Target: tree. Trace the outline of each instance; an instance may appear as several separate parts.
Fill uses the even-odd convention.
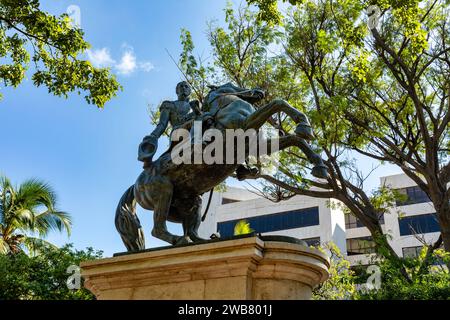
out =
[[[307,171],[311,166],[298,148],[292,148],[287,152],[280,153],[278,171],[275,175],[257,174],[252,178],[265,180],[261,191],[262,195],[273,201],[277,202],[288,199],[295,195],[303,195],[328,199],[333,198],[342,201],[345,210],[358,218],[367,226],[376,242],[379,253],[398,262],[401,269],[401,262],[383,234],[380,219],[395,200],[394,195],[383,188],[372,194],[367,194],[363,188],[364,177],[355,167],[355,163],[346,157],[345,149],[337,139],[337,130],[344,132],[343,126],[337,126],[335,114],[323,114],[321,104],[315,104],[314,93],[315,84],[310,82],[303,65],[295,62],[287,52],[290,47],[284,43],[281,52],[275,52],[268,56],[266,48],[281,41],[287,42],[291,37],[287,30],[301,30],[304,35],[317,33],[316,16],[327,16],[315,7],[311,5],[303,16],[310,17],[309,23],[297,28],[285,24],[285,34],[258,21],[258,16],[248,8],[239,8],[237,13],[228,6],[226,10],[227,21],[230,21],[227,30],[214,28],[210,28],[209,33],[215,64],[228,81],[235,81],[240,78],[239,83],[246,87],[262,87],[267,93],[265,103],[279,97],[286,99],[290,104],[308,115],[313,121],[318,139],[314,146],[317,152],[327,155],[325,162],[331,177],[326,181],[319,181],[309,178]],[[293,131],[294,125],[286,115],[279,114],[269,122],[282,135],[286,135]],[[300,47],[308,39],[296,38]],[[322,122],[326,120],[334,124],[331,126]],[[242,36],[247,34],[259,36]],[[243,70],[241,66],[247,66]]]
[[[5,86],[17,87],[24,79],[31,60],[34,66],[33,74],[31,78],[36,86],[46,86],[49,92],[58,96],[68,97],[68,93],[76,91],[80,94],[87,91],[85,98],[88,103],[103,108],[106,102],[115,96],[120,86],[108,69],[94,68],[90,62],[79,59],[79,55],[86,51],[90,46],[83,38],[84,34],[82,30],[72,26],[70,18],[65,14],[58,17],[49,14],[41,10],[39,0],[0,0],[0,57],[3,61],[0,65],[0,78]]]
[[[247,41],[242,26],[248,27],[247,34],[256,34],[257,28],[264,28],[264,22],[247,8],[240,8],[236,15],[228,5],[227,16],[229,21],[227,30],[210,28],[209,33],[217,73],[221,73],[227,81],[236,81],[236,75],[240,73],[240,81],[244,86],[264,88],[268,93],[266,102],[276,97],[283,97],[292,105],[308,115],[314,124],[317,140],[314,144],[316,151],[324,156],[330,176],[327,180],[318,181],[309,177],[306,171],[309,165],[302,153],[295,148],[281,154],[279,172],[274,175],[255,174],[253,179],[263,179],[262,195],[276,202],[298,195],[326,198],[335,198],[341,202],[346,213],[354,215],[369,229],[376,244],[377,253],[395,264],[407,281],[411,281],[403,261],[393,249],[389,242],[389,235],[383,233],[381,218],[394,206],[399,194],[385,186],[371,192],[365,191],[364,182],[371,173],[361,172],[354,157],[357,151],[364,157],[370,157],[370,140],[387,131],[381,122],[377,122],[379,133],[372,131],[370,135],[363,135],[355,120],[364,119],[356,110],[353,96],[363,84],[368,83],[367,47],[366,40],[369,36],[366,20],[366,4],[362,2],[334,1],[294,1],[298,5],[291,10],[292,14],[278,27],[264,29],[274,33],[268,42]],[[243,52],[256,53],[256,60],[252,54],[250,61],[258,61],[259,57],[264,56],[263,63],[249,68],[252,72],[239,73],[243,56],[238,48],[246,48],[248,44],[249,49]],[[269,122],[283,135],[291,133],[293,127],[288,118],[279,114]],[[278,44],[279,52],[267,56],[267,48]],[[428,246],[430,254],[441,245],[442,237],[435,243]],[[375,160],[382,164],[384,159],[374,156]],[[422,262],[427,266],[429,259]],[[394,86],[389,82],[386,87]]]
[[[450,72],[450,29],[448,19],[449,6],[447,1],[357,1],[350,4],[345,1],[296,1],[297,6],[294,15],[287,22],[287,53],[293,63],[301,68],[311,87],[311,93],[317,112],[314,121],[322,124],[322,130],[332,128],[331,136],[341,148],[355,151],[364,156],[398,165],[430,198],[435,208],[442,235],[438,242],[443,242],[446,251],[450,251],[450,147],[449,131],[450,117],[450,84],[448,80]],[[364,22],[368,5],[379,5],[382,22],[379,28],[366,28]],[[256,0],[250,2],[258,4],[262,10],[266,1]]]
[[[65,231],[70,235],[71,227],[71,219],[69,214],[58,210],[56,206],[57,199],[54,190],[47,184],[38,180],[34,179],[27,180],[18,187],[14,187],[8,178],[1,176],[0,179],[0,253],[18,253],[23,250],[24,245],[31,252],[39,251],[44,246],[54,246],[42,239],[52,230]],[[36,233],[40,238],[32,237]]]
[[[361,62],[375,60],[368,67],[373,70],[367,77],[367,82],[355,84],[355,90],[350,99],[355,108],[343,114],[346,120],[353,123],[355,131],[361,132],[362,145],[360,141],[354,142],[354,137],[348,137],[347,143],[356,151],[382,161],[388,161],[399,166],[428,196],[433,203],[441,230],[442,240],[446,251],[450,252],[450,84],[450,24],[448,20],[448,2],[440,1],[428,1],[422,6],[415,2],[400,6],[393,2],[380,6],[386,13],[380,32],[375,28],[371,30],[372,38],[368,41],[371,46],[370,56]]]
[[[0,300],[90,300],[95,299],[94,295],[84,288],[81,278],[74,279],[79,276],[78,267],[82,261],[93,260],[98,259],[102,257],[102,251],[96,251],[91,248],[84,250],[74,250],[72,245],[66,245],[60,249],[52,247],[42,247],[39,255],[33,256],[29,256],[22,252],[16,254],[0,255]],[[73,286],[68,288],[68,281]],[[74,282],[70,277],[73,277]]]

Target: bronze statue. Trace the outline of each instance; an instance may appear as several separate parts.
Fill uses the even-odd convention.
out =
[[[145,137],[139,147],[138,156],[138,160],[144,162],[144,168],[148,167],[152,163],[152,159],[157,150],[158,144],[158,140],[170,124],[173,131],[181,127],[189,128],[189,125],[196,116],[200,115],[199,102],[195,100],[190,102],[189,98],[191,94],[191,89],[189,85],[186,81],[182,81],[176,85],[176,93],[179,99],[175,101],[164,101],[160,107],[160,117],[159,122],[156,127],[150,135]]]
[[[161,105],[161,121],[151,135],[145,138],[139,149],[139,159],[145,163],[144,169],[134,185],[129,188],[122,197],[116,211],[115,224],[128,251],[137,251],[145,249],[144,236],[135,208],[137,202],[145,209],[154,211],[154,226],[152,232],[153,236],[174,245],[202,241],[197,232],[201,222],[201,213],[202,195],[222,182],[237,171],[242,179],[248,174],[240,163],[226,164],[175,164],[169,151],[165,152],[153,163],[152,158],[155,153],[158,139],[170,123],[173,129],[184,127],[189,130],[193,119],[214,120],[208,123],[221,132],[228,129],[259,130],[275,113],[284,112],[297,124],[295,133],[277,138],[279,150],[267,149],[267,154],[295,146],[299,147],[314,166],[312,173],[315,177],[326,178],[328,174],[321,157],[313,152],[307,141],[313,139],[312,129],[305,115],[289,105],[286,101],[278,99],[256,110],[253,104],[263,99],[265,94],[262,90],[239,88],[230,83],[220,86],[210,86],[211,90],[203,102],[202,115],[199,111],[197,102],[189,102],[190,87],[185,83],[181,83],[177,88],[178,100],[174,102],[166,102]],[[183,223],[184,236],[173,235],[167,230],[166,221]],[[250,148],[247,142],[246,151]]]

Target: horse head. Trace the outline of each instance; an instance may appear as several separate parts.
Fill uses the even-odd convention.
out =
[[[243,88],[236,86],[230,82],[220,86],[214,85],[207,85],[210,90],[205,99],[206,106],[210,104],[216,99],[221,96],[230,95],[236,96],[249,103],[253,104],[258,102],[265,98],[265,92],[261,89],[258,88],[250,89]]]

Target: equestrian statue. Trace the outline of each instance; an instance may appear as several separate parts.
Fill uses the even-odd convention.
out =
[[[237,141],[226,141],[225,131],[230,130],[259,130],[276,114],[282,112],[288,115],[296,125],[295,132],[277,138],[267,139],[268,145],[272,145],[272,139],[277,139],[277,149],[267,148],[267,155],[295,146],[302,150],[309,162],[313,164],[312,175],[322,179],[328,176],[327,169],[319,155],[314,152],[308,142],[314,139],[313,132],[306,116],[283,100],[277,99],[261,107],[254,106],[265,98],[265,92],[259,89],[250,89],[240,88],[230,83],[219,86],[209,86],[210,91],[202,102],[189,100],[191,89],[188,83],[183,81],[176,86],[177,101],[164,101],[160,107],[160,119],[154,131],[143,139],[138,151],[138,160],[144,163],[143,170],[134,184],[123,195],[116,210],[115,225],[128,251],[133,252],[145,250],[144,233],[136,213],[136,202],[143,208],[154,212],[154,226],[151,234],[155,237],[174,245],[206,241],[197,234],[202,218],[202,195],[215,187],[234,174],[241,180],[253,173],[240,161],[207,164],[188,161],[181,163],[173,158],[182,143],[173,138],[179,128],[192,133],[195,121],[201,121],[204,130],[211,129],[223,133],[223,153],[227,152],[227,146]],[[158,140],[170,125],[171,129],[169,149],[157,159],[153,161],[158,145]],[[166,221],[182,223],[184,236],[173,235],[167,230]],[[246,140],[246,156],[253,146]],[[201,148],[207,147],[208,142],[202,141]],[[190,159],[195,151],[184,156]],[[198,150],[193,147],[184,150]],[[187,141],[192,145],[197,142]]]

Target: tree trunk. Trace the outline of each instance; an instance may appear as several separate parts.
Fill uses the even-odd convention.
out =
[[[441,230],[441,233],[443,241],[444,248],[446,252],[450,252],[450,224],[448,220],[449,219],[442,219],[441,216],[438,215],[439,222]]]
[[[447,230],[445,233],[443,230],[442,235],[444,245],[444,248],[446,252],[450,252],[450,230]]]
[[[447,252],[450,252],[450,207],[449,200],[444,197],[443,201],[439,204],[435,205],[436,213],[440,227],[441,231],[442,238],[444,246],[444,250]]]

